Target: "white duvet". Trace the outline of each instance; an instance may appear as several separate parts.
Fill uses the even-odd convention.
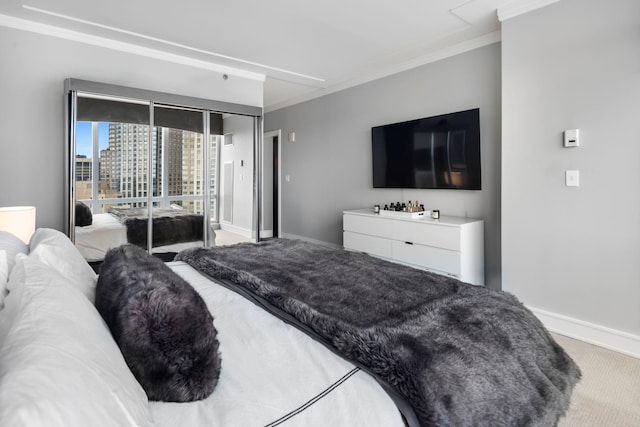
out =
[[[119,222],[119,220],[109,213],[93,214],[93,221],[91,225],[82,227],[75,226],[75,241],[76,247],[85,259],[90,262],[99,261],[103,260],[107,250],[127,243],[127,231],[125,226]]]
[[[301,426],[308,427],[341,426],[391,427],[404,425],[397,407],[372,377],[338,356],[300,331],[266,312],[241,296],[213,282],[182,262],[168,263],[172,269],[184,278],[202,295],[214,317],[214,324],[218,331],[222,361],[222,368],[218,384],[212,395],[200,402],[182,403],[150,402],[151,412],[156,425],[162,427],[195,426],[247,427],[258,426]]]

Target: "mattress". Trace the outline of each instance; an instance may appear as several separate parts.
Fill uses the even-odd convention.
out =
[[[167,263],[174,271],[184,278],[200,293],[214,317],[214,323],[218,331],[222,361],[222,369],[218,384],[212,395],[201,401],[185,403],[150,402],[152,414],[158,427],[192,426],[220,426],[229,427],[274,426],[279,425],[308,427],[341,426],[401,427],[405,424],[396,406],[379,384],[370,376],[297,329],[276,318],[243,297],[209,280],[184,262]]]

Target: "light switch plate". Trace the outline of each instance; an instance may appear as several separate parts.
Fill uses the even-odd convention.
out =
[[[565,185],[569,187],[578,187],[579,185],[579,171],[577,170],[566,170],[565,173]]]

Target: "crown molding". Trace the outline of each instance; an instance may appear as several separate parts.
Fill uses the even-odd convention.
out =
[[[262,74],[222,65],[160,50],[97,36],[37,22],[0,14],[0,26],[41,34],[114,50],[193,67],[263,82],[267,76]]]
[[[373,73],[364,74],[360,77],[341,82],[330,84],[325,88],[317,89],[295,97],[264,106],[265,113],[277,110],[347,89],[405,71],[473,50],[496,43],[501,42],[501,31],[498,30],[487,34],[433,51],[404,62],[394,64]]]
[[[497,13],[499,21],[503,22],[504,21],[540,8],[560,1],[561,0],[514,0],[499,8],[498,7]]]

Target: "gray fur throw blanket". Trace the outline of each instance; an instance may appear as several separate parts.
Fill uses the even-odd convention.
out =
[[[151,400],[182,402],[204,399],[212,393],[218,381],[221,364],[217,334],[212,317],[203,299],[189,284],[161,261],[138,247],[131,244],[108,250],[97,281],[95,305],[108,326],[130,369]]]
[[[178,243],[203,240],[203,215],[191,213],[187,210],[154,208],[152,213],[153,233],[153,247]],[[148,213],[147,208],[111,208],[107,211],[127,227],[127,242],[133,244],[147,248],[148,224]]]
[[[410,410],[398,405],[410,426],[546,426],[554,426],[567,410],[573,388],[581,376],[578,367],[554,340],[536,317],[511,294],[473,286],[448,277],[384,261],[365,254],[330,248],[296,240],[275,239],[262,242],[223,247],[189,249],[178,254],[176,259],[184,261],[203,273],[248,296],[263,306],[293,318],[336,352],[366,370],[410,404]]]

